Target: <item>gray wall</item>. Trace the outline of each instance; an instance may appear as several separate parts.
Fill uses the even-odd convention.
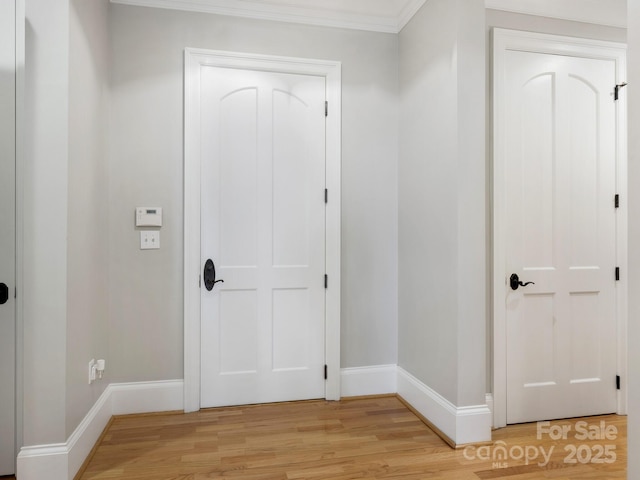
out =
[[[67,204],[68,154],[69,0],[31,0],[26,6],[25,129],[23,195],[24,242],[23,247],[23,318],[24,344],[23,349],[24,445],[48,444],[66,441],[65,413],[66,409],[66,341],[67,291]]]
[[[105,92],[107,73],[107,30],[108,0],[86,2],[79,0],[34,0],[27,3],[25,90],[25,137],[23,211],[24,230],[23,315],[24,345],[24,445],[64,442],[93,405],[106,386],[106,380],[91,387],[87,385],[88,360],[107,355],[107,327],[107,193],[105,129],[107,116]]]
[[[481,2],[469,0],[429,0],[400,34],[400,105],[399,212],[399,365],[456,405],[484,404],[486,347],[485,342],[487,285],[486,281],[486,228],[485,137],[484,8]]]
[[[108,123],[107,97],[108,67],[108,0],[72,0],[70,11],[69,56],[69,135],[68,184],[67,303],[66,381],[67,385],[66,434],[70,435],[93,405],[108,383],[108,370],[105,378],[89,387],[87,379],[89,359],[107,358],[108,323],[108,200],[106,128]]]
[[[111,366],[112,382],[183,378],[183,228],[183,50],[188,47],[343,61],[342,266],[342,367],[393,364],[397,362],[397,124],[398,116],[397,39],[395,35],[269,22],[148,8],[111,5],[111,105],[109,170],[110,342],[108,361]],[[139,237],[134,227],[133,214],[135,206],[163,206],[164,222],[161,232],[161,250],[139,251]]]

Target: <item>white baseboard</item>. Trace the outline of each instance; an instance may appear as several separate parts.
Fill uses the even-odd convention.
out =
[[[493,424],[494,404],[493,394],[488,392],[485,396],[485,400],[488,407],[491,413],[491,425],[493,429],[494,424]]]
[[[112,413],[111,403],[112,395],[109,385],[75,430],[71,435],[66,443],[68,448],[68,468],[69,474],[68,478],[72,479],[78,471],[91,451],[111,417]]]
[[[108,387],[112,390],[112,415],[120,415],[183,410],[184,406],[183,388],[184,384],[183,380],[112,384]]]
[[[47,445],[22,447],[17,458],[17,470],[16,477],[22,480],[50,479],[63,480],[72,479],[73,475],[69,476],[69,450],[67,444],[53,444]]]
[[[91,451],[112,416],[117,415],[179,410],[183,410],[183,380],[147,382],[109,385],[66,442],[62,444],[27,446],[22,448],[17,459],[17,477],[21,480],[40,480],[44,478],[54,480],[72,480]]]
[[[400,367],[397,367],[398,394],[445,435],[457,445],[490,441],[491,435],[492,416],[489,408],[486,404],[473,406],[457,407],[439,394]]]
[[[396,365],[382,365],[378,366],[347,368],[341,370],[341,397],[347,397],[373,395],[392,394],[397,392],[397,369]]]

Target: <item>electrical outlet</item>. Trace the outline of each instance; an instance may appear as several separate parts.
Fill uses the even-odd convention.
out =
[[[89,362],[88,367],[88,383],[89,385],[93,383],[96,379],[96,363],[95,359],[93,359]]]

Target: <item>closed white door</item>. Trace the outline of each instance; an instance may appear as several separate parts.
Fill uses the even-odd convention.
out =
[[[15,284],[15,91],[16,84],[15,79],[15,4],[13,0],[1,0],[0,5],[0,433],[0,476],[14,474],[15,456],[15,302],[14,298]]]
[[[614,199],[616,183],[616,108],[613,94],[616,81],[615,62],[606,60],[508,50],[505,55],[505,108],[504,131],[506,239],[506,260],[507,422],[512,423],[602,414],[616,411],[617,320],[616,310],[616,212]]]
[[[203,67],[201,78],[200,132],[201,144],[201,263],[203,270],[201,293],[201,407],[284,401],[324,397],[325,297],[325,77],[211,67]]]

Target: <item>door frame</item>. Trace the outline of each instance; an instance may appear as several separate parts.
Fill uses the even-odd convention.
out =
[[[494,28],[493,33],[493,174],[492,182],[493,246],[492,312],[493,322],[493,416],[494,428],[505,427],[507,422],[507,374],[506,321],[505,300],[507,292],[507,277],[505,251],[506,226],[504,177],[505,173],[504,134],[501,122],[504,115],[504,79],[505,55],[507,51],[522,51],[615,61],[616,83],[626,82],[626,45],[621,43]],[[616,264],[621,267],[620,280],[616,287],[617,353],[617,366],[622,388],[618,391],[617,414],[627,414],[627,280],[627,181],[627,118],[625,89],[621,89],[619,100],[616,104],[617,127],[616,136],[616,190],[622,200],[616,214]]]
[[[23,292],[23,259],[24,191],[24,125],[26,37],[25,30],[26,7],[25,0],[11,0],[14,17],[13,21],[14,25],[14,65],[13,72],[15,84],[14,106],[14,117],[15,121],[14,134],[14,223],[15,227],[14,236],[14,276],[11,282],[15,295],[13,302],[13,317],[15,333],[14,373],[15,377],[14,388],[14,473],[17,469],[17,455],[23,445],[23,415],[24,411],[23,390],[23,328],[24,295],[18,295],[17,292]]]
[[[201,355],[200,314],[200,289],[201,249],[200,241],[201,225],[200,146],[199,135],[195,126],[199,123],[200,111],[200,68],[205,67],[218,67],[271,72],[320,76],[326,78],[326,98],[330,107],[326,122],[326,187],[330,193],[325,215],[325,251],[326,273],[331,280],[325,294],[325,360],[329,374],[325,384],[325,399],[337,401],[340,397],[340,318],[341,202],[341,62],[187,48],[185,50],[184,82],[184,275],[184,411],[189,412],[200,410]]]
[[[17,292],[24,292],[24,218],[25,140],[25,126],[26,78],[25,74],[26,54],[26,0],[15,0],[16,10],[16,117],[16,231],[15,235],[16,275],[16,308],[15,312],[16,330],[16,396],[16,417],[15,421],[16,433],[16,461],[19,452],[24,443],[24,377],[24,294],[18,296]]]

